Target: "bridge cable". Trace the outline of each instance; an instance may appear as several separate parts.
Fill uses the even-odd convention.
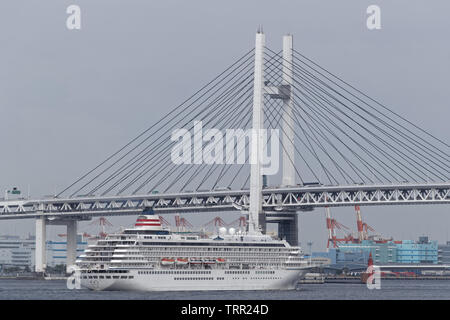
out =
[[[436,155],[435,160],[444,163],[438,157],[442,157],[442,156],[421,143],[421,142],[413,139],[395,127],[391,125],[374,114],[368,111],[346,97],[345,98],[358,108],[373,117],[378,121],[391,130],[398,134],[404,139],[408,141],[425,152],[425,148],[429,152],[431,152]],[[363,100],[344,89],[330,79],[325,78],[342,89],[358,100],[362,102],[378,112],[378,113],[382,113],[381,112]],[[305,69],[297,65],[300,68],[306,73],[316,80],[314,81],[319,81],[323,84],[331,88],[322,81]],[[413,134],[409,129],[399,124],[392,119],[389,119],[407,131]],[[440,152],[444,152],[437,147],[432,145],[433,147],[438,149]],[[448,165],[449,159],[444,159],[447,163],[444,165]],[[424,139],[419,137],[421,140],[426,141],[429,145],[429,142]],[[426,157],[422,153],[421,156]],[[447,157],[449,156],[444,153]],[[336,92],[336,90],[332,89]],[[385,116],[384,114],[381,115]]]
[[[354,90],[383,108],[388,111],[395,115],[401,119],[432,138],[450,148],[450,145],[429,133],[408,120],[387,107],[378,101],[372,98],[363,92],[346,82],[342,79],[316,63],[301,53],[294,49],[293,50],[294,54],[297,54],[325,72],[346,85]],[[423,140],[421,137],[417,136],[412,132],[410,132],[418,138]],[[396,124],[401,126],[398,122]],[[392,119],[388,118],[388,119],[393,121]]]
[[[306,120],[305,123],[310,131],[312,135],[312,136],[307,135],[320,146],[318,147],[321,149],[334,165],[338,171],[347,183],[348,183],[346,176],[351,180],[352,180],[351,176],[333,159],[320,142],[315,136],[310,125]],[[322,169],[323,168],[325,173],[331,175],[335,183],[337,183],[337,180],[326,167],[322,165]],[[291,129],[295,132],[295,128],[291,128],[293,127],[287,123]],[[291,119],[295,121],[291,115],[287,114]],[[316,156],[317,156],[316,159],[319,159],[316,153],[312,154]],[[331,179],[329,178],[330,183],[332,183]],[[294,85],[291,89],[295,89]],[[299,127],[303,128],[299,123]],[[292,99],[294,104],[295,103],[294,99]],[[277,62],[281,64],[281,63],[282,62],[278,61]]]
[[[380,136],[376,134],[372,131],[367,128],[353,118],[349,116],[326,99],[321,96],[324,100],[328,101],[329,105],[333,107],[338,111],[348,118],[364,130],[373,136],[379,140],[377,141],[383,141],[389,149],[411,165],[414,166],[409,160],[406,154],[402,151],[396,148],[390,143],[386,140],[380,140]],[[338,99],[330,93],[319,87],[309,82],[310,85],[320,90],[345,107],[349,110],[355,112],[349,108],[350,107]],[[360,117],[386,135],[396,142],[389,133],[381,129],[375,124],[371,121],[357,113],[356,114]],[[411,158],[411,161],[415,162],[419,167],[422,167],[430,173],[435,175],[439,177],[439,175],[429,170],[421,164],[417,162],[414,158]],[[365,140],[373,146],[375,146],[375,144],[366,139]],[[407,170],[412,170],[405,166],[403,163],[399,162],[399,163],[407,168]],[[312,89],[316,95],[319,95],[316,90]],[[390,157],[387,158],[391,160],[396,158]],[[426,175],[421,169],[420,171],[421,173]],[[381,153],[386,154],[380,151],[380,149],[376,147]],[[301,79],[305,80],[308,82],[309,81],[304,78]]]
[[[217,118],[217,115],[221,114],[222,104],[219,104],[214,107],[215,112],[217,109],[217,114],[208,121],[206,121],[205,125],[208,125],[210,121],[215,120],[216,120],[216,126],[219,122],[218,119],[220,120],[221,118]],[[156,175],[154,174],[154,175],[149,177],[137,188],[132,192],[135,193],[148,184],[157,174]],[[239,92],[242,91],[246,94],[247,90],[246,91],[244,86],[244,90],[240,89]],[[194,166],[189,166],[188,169],[190,169]],[[170,174],[171,174],[175,171],[171,170]],[[172,164],[169,161],[168,166]],[[251,83],[251,79],[247,84],[248,86],[248,83]],[[237,108],[236,106],[234,110],[238,109]],[[194,127],[192,126],[190,129],[191,129]],[[241,96],[238,98],[242,97],[242,93]],[[229,114],[225,115],[228,116]],[[178,168],[177,168],[175,169],[180,169]],[[228,103],[229,105],[229,100]],[[222,117],[223,119],[223,114]]]
[[[206,100],[210,99],[212,95],[216,93],[218,92],[231,82],[237,76],[234,76],[213,92],[213,94],[209,96],[198,106],[193,110],[198,109],[199,106],[203,104]],[[184,119],[180,119],[182,120],[179,120],[167,130],[156,139],[157,140],[151,143],[158,141],[162,136],[163,138],[164,134],[168,132],[176,126],[180,124],[180,122]],[[137,155],[130,159],[123,167],[119,168],[119,172],[123,172],[125,166],[131,162],[129,161],[131,161],[135,160],[138,155]],[[202,110],[191,118],[193,119],[206,111],[208,109],[204,109]],[[157,147],[152,150],[156,150],[164,143],[164,139],[163,141],[159,143]],[[151,144],[150,144],[145,147],[143,151],[144,151],[151,147],[153,145]],[[249,66],[251,62],[247,62],[245,65],[244,70]],[[240,64],[238,67],[233,70],[234,71],[239,69],[236,69],[240,67],[244,64]],[[214,88],[218,86],[218,84],[215,84]],[[118,161],[116,161],[116,163],[121,160],[122,159],[118,159]],[[230,76],[233,74],[229,74],[226,76]],[[223,78],[222,80],[218,83],[222,82],[223,82]],[[141,157],[145,156],[145,154],[141,156]],[[109,181],[107,179],[103,181]],[[199,99],[195,100],[198,101]],[[227,88],[230,89],[230,87]],[[127,168],[126,166],[125,169]]]
[[[324,172],[327,176],[331,184],[330,172],[325,168],[325,167],[315,152],[312,148],[312,145],[309,140],[307,136],[305,136],[310,146],[308,147],[298,135],[296,130],[290,126],[294,133],[305,146],[310,153],[314,156],[321,166]],[[303,156],[301,152],[299,151],[294,142],[294,147],[297,152],[310,170],[318,182],[320,180],[317,176],[316,174],[309,164]],[[270,63],[271,65],[271,61],[266,61]],[[269,103],[271,103],[270,99],[269,98]],[[283,128],[283,133],[285,133]],[[301,179],[303,184],[303,179]],[[303,132],[303,128],[299,128],[302,129]],[[291,162],[292,164],[292,160],[290,160]],[[269,79],[272,80],[273,78]],[[270,76],[270,71],[269,74]],[[294,166],[295,168],[295,163]],[[334,177],[333,178],[335,181]]]
[[[235,126],[238,122],[242,123],[245,119],[242,114],[246,114],[249,112],[245,108],[242,110],[235,108],[235,110],[228,113],[233,116],[230,120],[222,125],[223,129],[227,126]],[[206,173],[203,179],[200,183],[195,190],[197,191],[208,178],[212,176],[211,170],[212,172],[219,166],[213,165],[209,165],[209,169]],[[199,176],[201,171],[206,167],[204,166],[198,166],[197,170],[195,170],[193,174],[189,177],[188,181],[184,184],[182,190],[191,182],[194,178]],[[251,101],[251,94],[247,93],[247,98],[243,101],[246,102]],[[180,179],[187,171],[179,175],[175,180]],[[218,144],[219,140],[214,142],[213,146],[216,146]],[[172,187],[174,183],[173,183],[168,188]],[[240,107],[239,103],[236,107]],[[238,113],[234,112],[238,109]],[[249,104],[247,102],[247,107]]]
[[[222,107],[224,103],[228,103],[230,101],[230,97],[233,98],[233,91],[226,95],[227,100],[222,100],[221,103],[217,104],[213,109],[209,111],[208,115],[212,115],[211,116],[210,120],[206,120],[206,116],[203,120],[207,126],[211,120],[217,119],[215,117],[219,114],[220,114],[221,107]],[[127,187],[131,186],[132,182],[133,183],[142,177],[146,174],[152,169],[154,164],[152,163],[144,170],[132,181],[125,187]],[[136,189],[133,192],[134,195],[137,192],[148,183],[151,178],[150,177]],[[172,142],[168,147],[171,147],[176,142]],[[118,192],[121,193],[127,189],[122,189]],[[151,159],[146,161],[144,164],[147,163],[154,158],[154,157]],[[190,130],[194,128],[193,124],[189,129]],[[159,162],[160,162],[167,159],[162,158]],[[245,80],[246,81],[250,82],[247,77]],[[240,88],[238,92],[243,91]],[[213,115],[213,112],[216,112],[216,115]],[[154,171],[158,171],[160,170],[156,170]]]
[[[58,197],[81,181],[121,152],[138,140],[140,138],[149,132],[163,122],[187,103],[223,76],[230,72],[233,72],[237,65],[239,66],[242,62],[242,61],[250,58],[254,49],[253,48],[228,67],[217,76],[210,81],[195,93],[155,123],[122,147],[96,166],[60,192],[56,196]],[[199,96],[201,97],[210,91],[206,91]],[[75,191],[71,197],[76,193]]]
[[[133,161],[136,163],[137,161],[141,161],[140,162],[137,167],[135,166],[133,171],[130,171],[133,173],[147,163],[151,160],[155,158],[155,157],[156,156],[153,153],[145,155],[144,153],[138,160]],[[210,109],[206,108],[201,111],[201,112],[194,115],[193,115],[189,121],[193,120],[196,117],[201,115],[202,113],[207,112],[207,113],[204,117],[206,118],[208,115],[213,114],[211,113],[219,108],[214,108],[213,110],[207,111]],[[164,146],[164,143],[166,143],[166,140],[162,140],[157,146],[152,149],[152,153],[156,150],[158,150],[160,146]],[[234,86],[229,86],[226,92],[232,92],[232,90],[234,90],[236,86],[232,85]],[[126,165],[136,158],[136,156],[131,159],[124,165]],[[151,147],[153,145],[149,144],[143,151],[144,151]],[[172,128],[166,131],[165,133],[167,133],[175,127],[173,125]],[[165,148],[166,149],[162,149],[160,153],[165,151],[170,145]],[[125,174],[123,177],[125,178],[129,177],[129,174]],[[224,85],[224,86],[229,84],[230,80],[229,79]],[[178,125],[182,122],[180,120],[174,125]],[[214,104],[217,100],[217,99],[212,102],[208,105]],[[153,155],[152,159],[148,159],[148,158]],[[214,91],[218,93],[218,90]],[[163,134],[159,137],[161,137],[165,134]],[[159,154],[156,155],[157,157]]]
[[[341,104],[342,104],[342,102],[338,100]],[[433,174],[430,170],[429,172]],[[299,81],[295,80],[293,81],[297,81],[297,82]],[[394,152],[396,151],[394,150],[393,150]],[[403,153],[402,153],[403,155],[405,154]],[[385,131],[384,133],[386,133]],[[323,89],[322,90],[323,92]],[[330,102],[330,104],[331,104],[331,103]],[[353,112],[354,112],[354,111],[353,110]],[[366,120],[367,120],[367,119],[366,118]],[[369,120],[369,122],[370,122],[370,121]],[[397,154],[398,154],[398,153],[397,152]],[[417,162],[416,161],[416,163],[417,163]],[[420,164],[419,163],[419,165],[420,165]],[[403,170],[402,169],[402,171],[403,171]]]
[[[347,105],[335,97],[328,93],[327,94],[333,96],[331,97],[340,103],[340,104],[344,106],[348,109],[356,114],[361,118],[373,126],[382,133],[388,136],[394,143],[398,143],[398,139],[396,139],[388,132],[387,132],[371,121],[357,112],[353,110]],[[434,164],[439,166],[441,169],[445,169],[443,167],[437,164],[431,159],[425,156],[418,150],[406,144],[399,144],[400,148],[401,147],[412,154],[413,156],[418,154],[430,161]],[[400,150],[392,150],[392,147],[391,150],[400,156],[399,151],[403,156],[407,156]],[[412,159],[416,164],[422,167],[424,166]],[[423,169],[425,169],[430,173],[436,175],[435,173],[429,170],[428,171],[426,167]],[[438,172],[440,172],[433,165],[432,167]],[[359,123],[354,120],[352,120],[356,123],[361,126]],[[388,147],[392,146],[389,142]],[[316,87],[318,86],[316,85],[312,85]],[[324,91],[323,88],[322,91]],[[368,131],[367,128],[366,131]]]

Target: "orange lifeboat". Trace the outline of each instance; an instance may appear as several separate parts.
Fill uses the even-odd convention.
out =
[[[224,263],[227,261],[223,258],[218,258],[216,259],[217,263]]]
[[[164,265],[173,265],[175,261],[173,258],[162,258],[161,260],[161,264]]]
[[[176,260],[176,264],[179,265],[184,265],[188,264],[189,260],[186,258],[177,258]]]

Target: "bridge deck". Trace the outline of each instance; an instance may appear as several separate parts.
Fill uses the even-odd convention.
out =
[[[249,203],[249,190],[228,190],[185,193],[153,194],[126,196],[82,197],[62,199],[57,198],[34,200],[14,200],[0,202],[0,219],[36,218],[43,215],[57,217],[69,216],[76,217],[83,217],[117,215],[136,215],[146,207],[153,207],[158,213],[209,212],[243,210],[247,210]],[[323,186],[304,186],[272,188],[263,189],[263,209],[267,211],[286,212],[311,210],[317,207],[328,207],[362,205],[395,205],[418,204],[437,204],[450,203],[450,182],[445,183],[419,184],[375,185]]]

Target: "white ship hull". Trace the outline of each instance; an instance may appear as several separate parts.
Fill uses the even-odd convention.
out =
[[[157,274],[146,271],[131,270],[123,279],[105,279],[106,275],[101,279],[97,276],[91,276],[93,279],[81,279],[81,285],[92,290],[106,290],[147,291],[195,291],[226,290],[292,290],[296,288],[298,281],[304,277],[310,268],[290,270],[288,269],[280,270],[272,270],[270,274],[262,273],[258,270],[245,270],[246,274],[241,274],[242,270],[235,270],[236,274],[227,274],[233,270],[214,269],[206,271],[208,274]]]

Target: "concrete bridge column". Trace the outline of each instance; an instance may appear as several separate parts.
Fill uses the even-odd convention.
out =
[[[77,254],[77,221],[75,220],[70,220],[68,221],[67,222],[67,235],[66,256],[66,268],[67,272],[69,272],[69,268],[74,265],[76,260]]]
[[[295,178],[296,174],[294,166],[295,161],[294,138],[294,128],[295,126],[293,120],[293,88],[292,90],[293,82],[293,39],[292,35],[285,35],[283,38],[283,85],[289,86],[288,97],[283,99],[282,130],[282,142],[283,146],[282,151],[282,161],[283,165],[282,170],[282,185],[287,186],[295,186]]]
[[[277,220],[276,218],[272,221],[278,224],[278,237],[281,239],[285,239],[290,245],[295,246],[299,246],[298,235],[298,217],[297,213],[293,212],[294,213],[286,213],[280,214],[280,219]]]
[[[35,271],[41,273],[45,272],[46,264],[46,219],[43,215],[42,217],[36,219],[35,250]]]
[[[266,234],[267,228],[266,215],[264,211],[263,211],[259,213],[258,223],[262,233],[265,234]]]
[[[278,234],[280,239],[286,239],[286,240],[289,244],[293,246],[297,246],[299,245],[298,236],[298,215],[295,213],[291,215],[292,219],[280,221],[278,225]]]
[[[299,230],[298,225],[298,214],[294,211],[285,212],[267,211],[266,214],[266,223],[276,223],[278,228],[278,238],[286,240],[290,245],[295,246],[299,246],[298,235]]]

